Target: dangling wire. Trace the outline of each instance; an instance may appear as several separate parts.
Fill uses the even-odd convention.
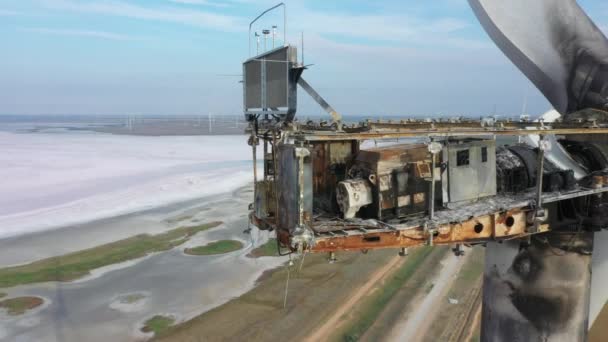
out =
[[[303,266],[306,253],[306,251],[305,249],[302,253],[302,258],[301,256],[300,264],[298,269],[298,273],[300,273]]]

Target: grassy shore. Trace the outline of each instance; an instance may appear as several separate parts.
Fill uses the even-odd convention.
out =
[[[0,288],[5,288],[25,284],[52,281],[71,281],[87,275],[94,269],[146,256],[151,253],[168,250],[184,243],[197,233],[220,225],[222,222],[213,222],[194,226],[177,228],[157,235],[142,234],[107,244],[61,256],[44,259],[24,265],[0,269]]]
[[[156,335],[160,334],[168,329],[176,321],[173,317],[161,315],[156,315],[144,322],[144,326],[141,329],[141,331],[147,333],[152,331]]]
[[[379,267],[395,257],[396,250],[378,250],[364,254],[356,252],[337,253],[338,261],[333,264],[328,263],[326,254],[310,254],[306,256],[302,269],[298,272],[299,266],[291,266],[286,308],[283,307],[286,284],[287,268],[281,267],[266,273],[263,281],[249,292],[201,315],[189,321],[171,327],[155,339],[162,341],[201,341],[201,336],[210,341],[271,341],[301,341],[334,314],[337,307],[349,299],[351,294],[368,281],[369,277],[377,271]],[[299,265],[299,260],[295,260],[295,264]]]
[[[243,244],[239,241],[235,240],[220,240],[207,244],[207,245],[184,249],[184,253],[191,255],[203,256],[208,255],[212,255],[223,254],[235,251],[243,248]]]
[[[252,250],[248,255],[248,257],[255,258],[267,256],[278,256],[277,246],[277,242],[276,238],[270,238],[266,243]]]
[[[15,298],[11,298],[0,301],[0,308],[6,309],[9,315],[14,316],[23,314],[27,311],[35,308],[43,304],[44,300],[38,297],[17,297]]]
[[[120,298],[120,303],[127,304],[132,304],[136,303],[145,298],[146,298],[146,296],[142,294],[130,294]]]

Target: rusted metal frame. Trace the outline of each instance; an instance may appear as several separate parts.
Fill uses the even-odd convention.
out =
[[[267,136],[267,132],[265,132],[263,136],[263,157],[264,169],[263,167],[264,173],[264,178],[262,179],[267,180],[268,178],[268,176],[266,168],[266,156],[268,152],[268,142],[266,138]]]
[[[299,154],[298,159],[299,166],[298,171],[298,226],[301,227],[304,225],[304,156],[300,155]]]
[[[318,104],[331,116],[333,123],[339,124],[342,120],[342,116],[330,105],[326,101],[312,86],[305,81],[303,77],[299,77],[297,82],[313,99]]]
[[[290,246],[290,237],[289,233],[285,230],[277,230],[276,232],[277,248],[277,252],[279,256],[286,256],[294,253],[294,249],[285,246]],[[289,248],[289,252],[283,253],[281,247],[284,247]]]
[[[542,203],[550,203],[563,200],[592,195],[601,193],[608,192],[608,186],[603,188],[593,189],[587,189],[579,191],[565,193],[561,193],[553,194],[555,193],[548,194],[543,196]]]
[[[492,125],[485,125],[480,121],[443,122],[409,121],[406,122],[401,120],[399,122],[381,121],[369,121],[364,124],[369,129],[428,129],[451,128],[466,128],[489,129],[493,128],[498,129],[526,129],[533,128],[544,129],[548,127],[559,128],[599,128],[603,126],[588,122],[584,123],[573,123],[555,122],[548,125],[544,123],[538,122],[499,121]]]
[[[505,212],[498,212],[488,215],[483,215],[461,223],[450,223],[437,226],[433,233],[433,243],[441,245],[459,243],[478,243],[515,237],[522,237],[530,234],[527,229],[526,216],[526,210],[515,209]],[[425,231],[424,227],[420,226],[412,229],[385,231],[363,234],[349,234],[345,236],[317,237],[311,252],[328,252],[344,250],[357,250],[391,248],[404,248],[425,245],[429,242],[429,232]],[[543,232],[549,230],[548,225],[542,225]]]
[[[254,135],[252,135],[252,144],[253,166],[254,189],[254,201],[257,194],[257,165],[256,150],[257,140],[256,142],[257,137]]]
[[[438,236],[434,238],[434,244],[474,243],[478,243],[496,240],[510,240],[548,231],[548,225],[542,224],[537,231],[529,229],[526,216],[530,209],[524,205],[519,208],[515,208],[505,211],[498,210],[492,213],[476,217],[463,223],[446,223],[437,225]],[[316,246],[312,248],[311,252],[322,252],[344,250],[413,247],[428,243],[428,235],[423,226],[408,226],[404,224],[379,227],[375,226],[351,224],[345,226],[343,222],[339,227],[343,236],[339,236],[333,232],[316,232]],[[573,198],[591,195],[608,191],[608,187],[598,189],[592,189],[563,194],[551,194],[543,196],[544,203],[548,203]],[[289,246],[290,237],[288,232],[278,229],[277,234],[284,246]],[[484,225],[481,233],[472,234],[469,229],[480,222]],[[272,223],[261,220],[254,217],[254,224],[271,227]],[[370,242],[362,243],[363,239],[378,237],[384,243]],[[492,233],[488,234],[485,229],[488,225],[487,217],[491,218]],[[401,241],[391,241],[390,237],[401,236]],[[510,226],[507,221],[509,216],[513,217],[513,222]],[[446,228],[451,234],[446,236]],[[324,226],[329,224],[325,221]]]
[[[533,227],[534,231],[537,231],[540,223],[540,219],[544,216],[544,211],[542,207],[542,194],[544,167],[544,154],[545,150],[544,141],[544,135],[539,135],[539,143],[537,157],[537,165],[536,194],[534,206],[535,212],[533,213],[534,217],[534,223]]]
[[[402,230],[413,229],[421,225],[420,218],[409,223],[391,224],[390,229],[386,228],[388,226],[379,220],[374,226],[368,222],[364,222],[360,223],[343,221],[329,220],[317,221],[315,225],[312,227],[319,236],[329,232],[328,227],[334,227],[340,230],[348,230],[353,234],[367,233],[368,231],[372,231],[376,232],[385,230],[386,231]],[[552,203],[558,201],[608,192],[608,187],[603,188],[580,190],[567,193],[551,193],[543,195],[543,204]],[[534,202],[534,193],[528,193],[524,197],[519,200],[513,201],[511,205],[499,206],[492,210],[485,212],[480,212],[480,216],[489,215],[497,212],[517,210],[523,210],[530,207]],[[436,224],[445,224],[449,222],[445,218],[442,220],[437,220]],[[459,209],[450,209],[449,211],[456,211]]]
[[[278,227],[279,222],[279,218],[278,211],[279,213],[278,186],[277,153],[276,154],[277,140],[277,133],[273,128],[272,133],[272,144],[273,164],[274,174],[273,176],[274,188],[275,208],[274,214],[275,218],[275,223]]]
[[[435,161],[436,157],[435,154],[431,153],[431,159],[432,157],[431,166],[431,177],[429,205],[429,219],[432,220],[434,219],[435,203],[435,166],[436,168]]]
[[[542,205],[542,188],[543,184],[542,179],[543,178],[544,156],[545,149],[543,145],[544,143],[544,135],[539,135],[539,145],[537,157],[537,175],[536,190],[536,202],[535,204],[539,209]]]
[[[302,132],[294,134],[294,136],[300,136],[301,139],[307,141],[324,141],[347,140],[362,140],[383,139],[416,137],[456,137],[479,136],[502,135],[511,136],[537,134],[554,134],[561,135],[584,134],[608,134],[608,128],[570,128],[566,129],[543,129],[509,130],[445,130],[441,129],[429,130],[418,130],[383,132],[378,131],[374,132],[346,133],[333,132],[329,134],[323,131],[317,132]]]
[[[366,127],[373,129],[423,129],[440,128],[461,127],[474,128],[478,128],[483,127],[479,121],[461,122],[457,123],[445,122],[425,122],[423,121],[419,122],[413,121],[415,122],[375,122],[371,121],[366,123]],[[517,125],[512,125],[510,126],[504,126],[507,127],[520,127]],[[537,126],[535,125],[526,125],[529,126]]]

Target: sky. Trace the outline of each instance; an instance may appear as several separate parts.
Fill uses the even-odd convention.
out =
[[[242,113],[242,86],[239,82],[243,60],[249,56],[248,23],[265,9],[275,4],[278,0],[0,0],[0,114],[122,114],[197,115],[212,113],[216,115]],[[528,114],[536,115],[550,109],[548,102],[496,47],[480,26],[465,0],[389,0],[385,1],[343,0],[287,0],[287,37],[283,37],[283,13],[279,10],[271,13],[252,28],[257,31],[277,25],[276,45],[286,42],[300,47],[302,34],[304,38],[304,63],[313,64],[304,74],[305,78],[336,110],[345,115],[391,116],[430,115],[520,115],[526,98]],[[601,0],[585,0],[578,2],[604,31],[608,33],[608,6]],[[323,111],[300,90],[298,115],[318,115]]]

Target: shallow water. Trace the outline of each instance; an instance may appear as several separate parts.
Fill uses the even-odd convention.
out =
[[[9,296],[29,295],[45,297],[49,302],[45,308],[14,318],[0,317],[0,341],[132,341],[149,336],[138,332],[142,322],[157,314],[170,314],[176,316],[178,321],[185,320],[221,304],[248,291],[265,270],[279,266],[286,259],[272,257],[253,259],[246,256],[254,246],[264,243],[268,238],[268,233],[255,231],[250,236],[242,233],[247,227],[247,207],[251,194],[244,191],[236,191],[213,200],[209,199],[191,205],[189,209],[179,210],[172,208],[143,213],[142,217],[154,215],[167,225],[184,224],[220,220],[225,223],[218,227],[198,234],[185,244],[169,251],[151,255],[128,267],[111,270],[100,276],[81,282],[35,284],[8,289]],[[246,247],[236,252],[214,256],[189,256],[182,252],[185,247],[198,245],[220,239],[233,239],[242,241]],[[129,309],[115,307],[117,297],[133,293],[146,293],[145,300]],[[104,225],[97,222],[82,226],[72,232],[81,232],[79,239],[104,233]],[[45,237],[37,242],[48,241],[58,244],[68,244],[64,238],[48,239],[54,234],[68,234],[63,230],[44,232]],[[23,239],[12,242],[14,248],[35,248],[32,239]],[[122,224],[120,218],[114,219],[118,227],[139,221],[138,215],[129,215]],[[180,222],[166,223],[172,217],[186,217],[193,214],[193,218]]]

